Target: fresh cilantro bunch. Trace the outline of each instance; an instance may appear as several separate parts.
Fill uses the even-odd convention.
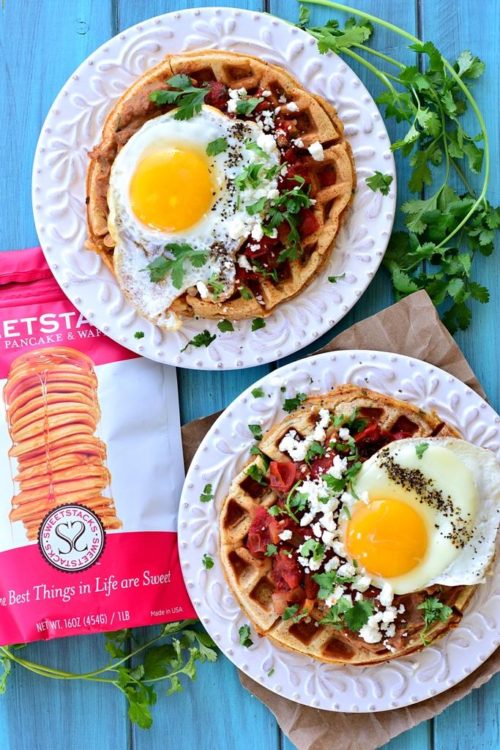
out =
[[[386,89],[376,100],[385,107],[385,116],[407,124],[407,133],[391,147],[409,160],[411,170],[408,187],[417,196],[402,205],[407,230],[393,233],[384,261],[398,298],[421,289],[425,289],[436,305],[443,305],[445,323],[452,332],[467,328],[471,320],[470,301],[489,302],[488,290],[472,278],[472,264],[477,253],[487,256],[493,252],[495,233],[500,227],[500,209],[491,206],[486,197],[490,170],[490,154],[485,122],[470,89],[472,83],[482,75],[485,65],[469,51],[463,51],[452,65],[431,42],[424,42],[400,28],[372,15],[329,0],[302,0],[306,5],[315,4],[355,14],[343,26],[335,19],[322,26],[309,26],[309,13],[307,7],[301,6],[299,25],[316,38],[320,53],[332,51],[351,58],[364,66],[382,82]],[[408,66],[368,46],[375,25],[382,26],[407,39],[411,50],[419,56],[421,65]],[[388,190],[387,176],[378,173],[367,180],[368,186],[385,194]],[[467,132],[462,117],[471,108],[479,124],[479,132]],[[471,185],[468,174],[483,171],[483,184],[478,194]],[[458,192],[450,186],[450,177],[454,172],[460,180],[464,189]],[[378,64],[374,65],[360,53],[375,57]],[[384,63],[389,69],[386,73],[378,66]]]
[[[162,682],[167,687],[166,696],[183,690],[183,679],[195,680],[197,665],[206,662],[214,662],[217,658],[216,646],[206,632],[200,629],[195,620],[170,623],[163,626],[158,634],[145,641],[137,641],[130,629],[105,634],[106,642],[105,647],[111,659],[106,665],[91,672],[81,674],[68,672],[28,661],[19,655],[19,647],[0,646],[0,664],[3,670],[0,680],[0,693],[5,692],[8,676],[15,664],[41,676],[53,679],[80,680],[105,683],[115,686],[127,699],[129,719],[142,728],[150,728],[153,721],[151,709],[157,700],[157,688]]]

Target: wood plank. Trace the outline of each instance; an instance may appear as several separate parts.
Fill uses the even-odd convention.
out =
[[[500,96],[500,86],[497,73],[500,42],[498,22],[500,3],[496,0],[483,4],[479,15],[474,0],[464,0],[459,4],[446,0],[437,4],[429,0],[422,0],[423,37],[434,41],[442,52],[452,61],[463,49],[469,49],[486,63],[486,71],[473,90],[486,122],[491,142],[491,158],[492,170],[489,194],[490,201],[495,205],[500,204],[500,175],[497,166],[500,160],[498,101]],[[448,750],[455,747],[466,747],[470,750],[482,750],[488,747],[498,747],[500,743],[500,719],[498,709],[500,702],[500,680],[498,676],[488,684],[452,706],[434,720],[433,744],[436,750]],[[494,407],[500,409],[500,390],[498,384],[498,353],[500,345],[500,335],[495,307],[498,303],[500,291],[500,258],[494,255],[490,258],[479,257],[475,263],[477,280],[490,288],[492,301],[487,305],[475,304],[473,321],[470,328],[455,337],[483,385]],[[471,133],[477,133],[479,128],[472,115],[466,119]],[[481,183],[479,176],[471,180],[477,188]]]
[[[1,244],[3,248],[24,247],[37,244],[31,209],[31,177],[32,159],[40,128],[54,97],[78,64],[95,48],[112,34],[110,3],[81,0],[77,4],[59,0],[41,0],[24,4],[21,16],[18,4],[8,1],[0,12],[0,45],[3,73],[0,82],[0,162]],[[9,680],[8,692],[0,699],[0,745],[3,749],[63,747],[125,748],[127,743],[127,727],[124,702],[116,689],[105,685],[59,682],[44,679],[22,669],[15,669]],[[76,671],[88,671],[107,661],[102,636],[68,639],[30,645],[21,653],[26,659]]]
[[[181,750],[194,748],[237,747],[241,741],[241,737],[245,737],[245,749],[277,748],[278,732],[274,718],[260,702],[250,697],[240,685],[235,668],[221,655],[218,664],[201,667],[196,681],[188,686],[186,692],[169,698],[155,713],[155,723],[152,731],[144,732],[133,727],[132,732],[133,746],[142,750],[157,747],[162,738],[168,736],[170,745]],[[246,387],[271,369],[265,366],[232,372],[203,372],[178,369],[178,376],[182,422],[222,409]],[[165,3],[160,0],[153,0],[147,3],[147,9],[122,0],[117,5],[117,16],[120,29],[138,22],[141,18],[166,11]],[[239,8],[262,9],[264,5],[258,0],[248,0],[238,3]],[[192,3],[182,0],[168,3],[168,11],[192,7]],[[229,0],[225,0],[217,5],[235,5]],[[208,0],[197,5],[214,5]]]

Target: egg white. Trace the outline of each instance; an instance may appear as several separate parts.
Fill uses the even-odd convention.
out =
[[[357,478],[355,487],[357,495],[372,498],[398,499],[411,505],[425,523],[429,540],[426,553],[420,564],[406,574],[392,578],[372,577],[372,583],[381,588],[387,581],[398,595],[413,592],[435,584],[450,586],[482,583],[495,553],[495,541],[500,520],[500,465],[492,452],[456,438],[412,438],[393,442],[379,451],[364,463]],[[390,479],[384,466],[383,456],[388,454],[396,463],[405,469],[418,470],[432,481],[432,486],[451,498],[454,512],[445,515],[439,510],[419,501],[417,493],[405,489]],[[457,528],[466,532],[469,540],[462,546],[455,546],[452,540]],[[420,459],[417,454],[416,447],[424,442],[429,445]]]
[[[189,120],[180,122],[174,119],[175,110],[148,121],[134,134],[117,155],[111,170],[108,194],[109,215],[108,228],[115,243],[114,268],[119,284],[127,297],[140,314],[166,329],[177,329],[181,322],[169,309],[175,299],[188,289],[197,285],[206,292],[206,283],[214,273],[224,284],[224,290],[219,299],[223,300],[233,294],[235,279],[235,256],[256,220],[248,215],[245,203],[232,186],[233,179],[247,166],[259,161],[270,167],[278,163],[280,158],[277,148],[270,149],[264,156],[245,147],[245,141],[256,142],[264,132],[258,123],[231,119],[217,109],[204,105],[200,113]],[[134,215],[130,198],[130,183],[138,164],[145,153],[160,146],[184,148],[205,153],[207,145],[218,138],[227,138],[228,150],[210,157],[210,170],[216,193],[211,209],[193,226],[176,232],[163,232],[143,223]],[[183,283],[180,289],[174,287],[169,276],[160,282],[151,282],[146,266],[164,253],[164,246],[169,243],[186,243],[209,254],[207,263],[199,269],[186,263]],[[245,235],[236,237],[231,229],[237,219],[248,230]],[[257,201],[272,185],[263,184],[259,193],[252,196],[248,202]]]

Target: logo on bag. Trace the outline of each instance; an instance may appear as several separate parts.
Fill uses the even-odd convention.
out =
[[[105,532],[101,521],[97,515],[84,506],[74,504],[58,506],[46,515],[40,527],[38,539],[40,549],[43,556],[51,565],[59,570],[74,572],[85,570],[95,563],[103,552],[105,541]]]

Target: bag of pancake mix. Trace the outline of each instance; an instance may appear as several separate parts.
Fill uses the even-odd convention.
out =
[[[183,465],[175,370],[138,356],[103,335],[75,309],[54,280],[39,248],[0,254],[0,645],[167,622],[195,616],[184,585],[178,557],[176,531],[177,505],[183,479]]]

